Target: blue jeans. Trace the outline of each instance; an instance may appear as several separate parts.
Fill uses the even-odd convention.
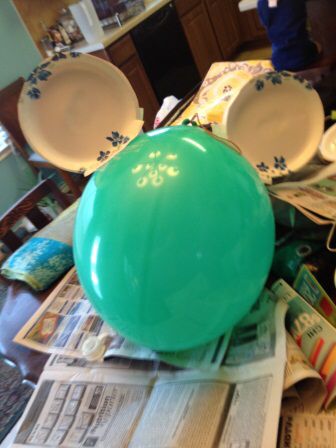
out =
[[[307,20],[307,16],[305,0],[278,0],[278,6],[275,8],[268,8],[268,0],[258,0],[258,12],[261,20],[267,31],[267,33],[272,45],[272,62],[276,70],[290,70],[295,71],[303,69],[308,66],[316,60],[318,55],[318,50],[316,44],[312,42],[306,27]]]

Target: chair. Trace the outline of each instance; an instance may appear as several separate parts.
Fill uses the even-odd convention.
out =
[[[336,4],[335,0],[310,0],[306,2],[308,20],[312,37],[312,38],[322,46],[323,50],[322,59],[335,56],[336,54],[335,27]]]
[[[50,179],[46,179],[31,190],[7,211],[4,215],[0,217],[0,240],[12,251],[14,251],[22,245],[23,241],[14,232],[12,228],[17,221],[25,216],[37,229],[40,229],[47,225],[51,220],[39,209],[37,205],[40,200],[48,195],[52,195],[63,209],[67,208],[70,204],[69,199],[59,190],[54,182]]]
[[[29,147],[20,127],[18,116],[17,106],[19,98],[24,82],[24,78],[21,77],[0,91],[0,121],[6,129],[22,156],[28,163],[33,171],[36,173],[39,168],[49,168],[56,170],[69,188],[75,198],[79,198],[81,195],[81,190],[78,185],[73,179],[69,173],[54,166],[42,157],[35,153],[30,154],[28,150]]]
[[[10,282],[0,275],[0,403],[0,444],[21,416],[33,391],[32,384],[36,382],[48,357],[47,355],[19,346],[12,341],[16,333],[38,308],[48,292],[37,295],[19,282]],[[68,197],[62,193],[51,179],[46,179],[35,187],[23,197],[9,210],[0,218],[0,238],[10,250],[14,251],[24,243],[12,230],[15,223],[23,217],[28,218],[37,229],[41,229],[51,221],[37,206],[38,202],[45,197],[51,195],[63,209],[67,208],[70,204]]]
[[[297,72],[299,74],[314,84],[320,80],[323,77],[327,75],[333,71],[336,67],[336,54],[332,55],[326,56],[322,53],[320,57],[312,64]]]
[[[330,74],[333,70],[330,66],[324,66],[318,67],[314,66],[303,70],[296,72],[296,74],[301,76],[305,79],[311,82],[312,85],[314,86],[319,82],[326,76]]]

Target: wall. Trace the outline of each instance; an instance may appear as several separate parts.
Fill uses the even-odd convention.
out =
[[[20,76],[26,77],[30,72],[41,60],[41,56],[29,35],[10,0],[0,0],[0,89],[2,88]],[[0,191],[6,194],[0,193],[0,216],[28,190],[37,182],[29,167],[21,157],[11,154],[0,161]]]
[[[0,0],[0,85],[0,89],[14,80],[22,74],[25,78],[38,63],[41,59],[41,55],[34,44],[10,0]]]

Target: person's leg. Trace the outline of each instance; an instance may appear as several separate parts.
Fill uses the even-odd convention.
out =
[[[319,53],[316,44],[311,40],[306,27],[307,21],[307,17],[305,0],[278,0],[276,7],[270,8],[268,4],[268,0],[258,0],[258,12],[261,20],[266,29],[272,45],[272,61],[276,70],[299,70],[309,65],[317,59]]]

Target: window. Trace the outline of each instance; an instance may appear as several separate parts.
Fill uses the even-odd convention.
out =
[[[4,128],[3,128],[0,123],[0,154],[5,150],[7,149],[9,145],[8,144],[8,135]]]

